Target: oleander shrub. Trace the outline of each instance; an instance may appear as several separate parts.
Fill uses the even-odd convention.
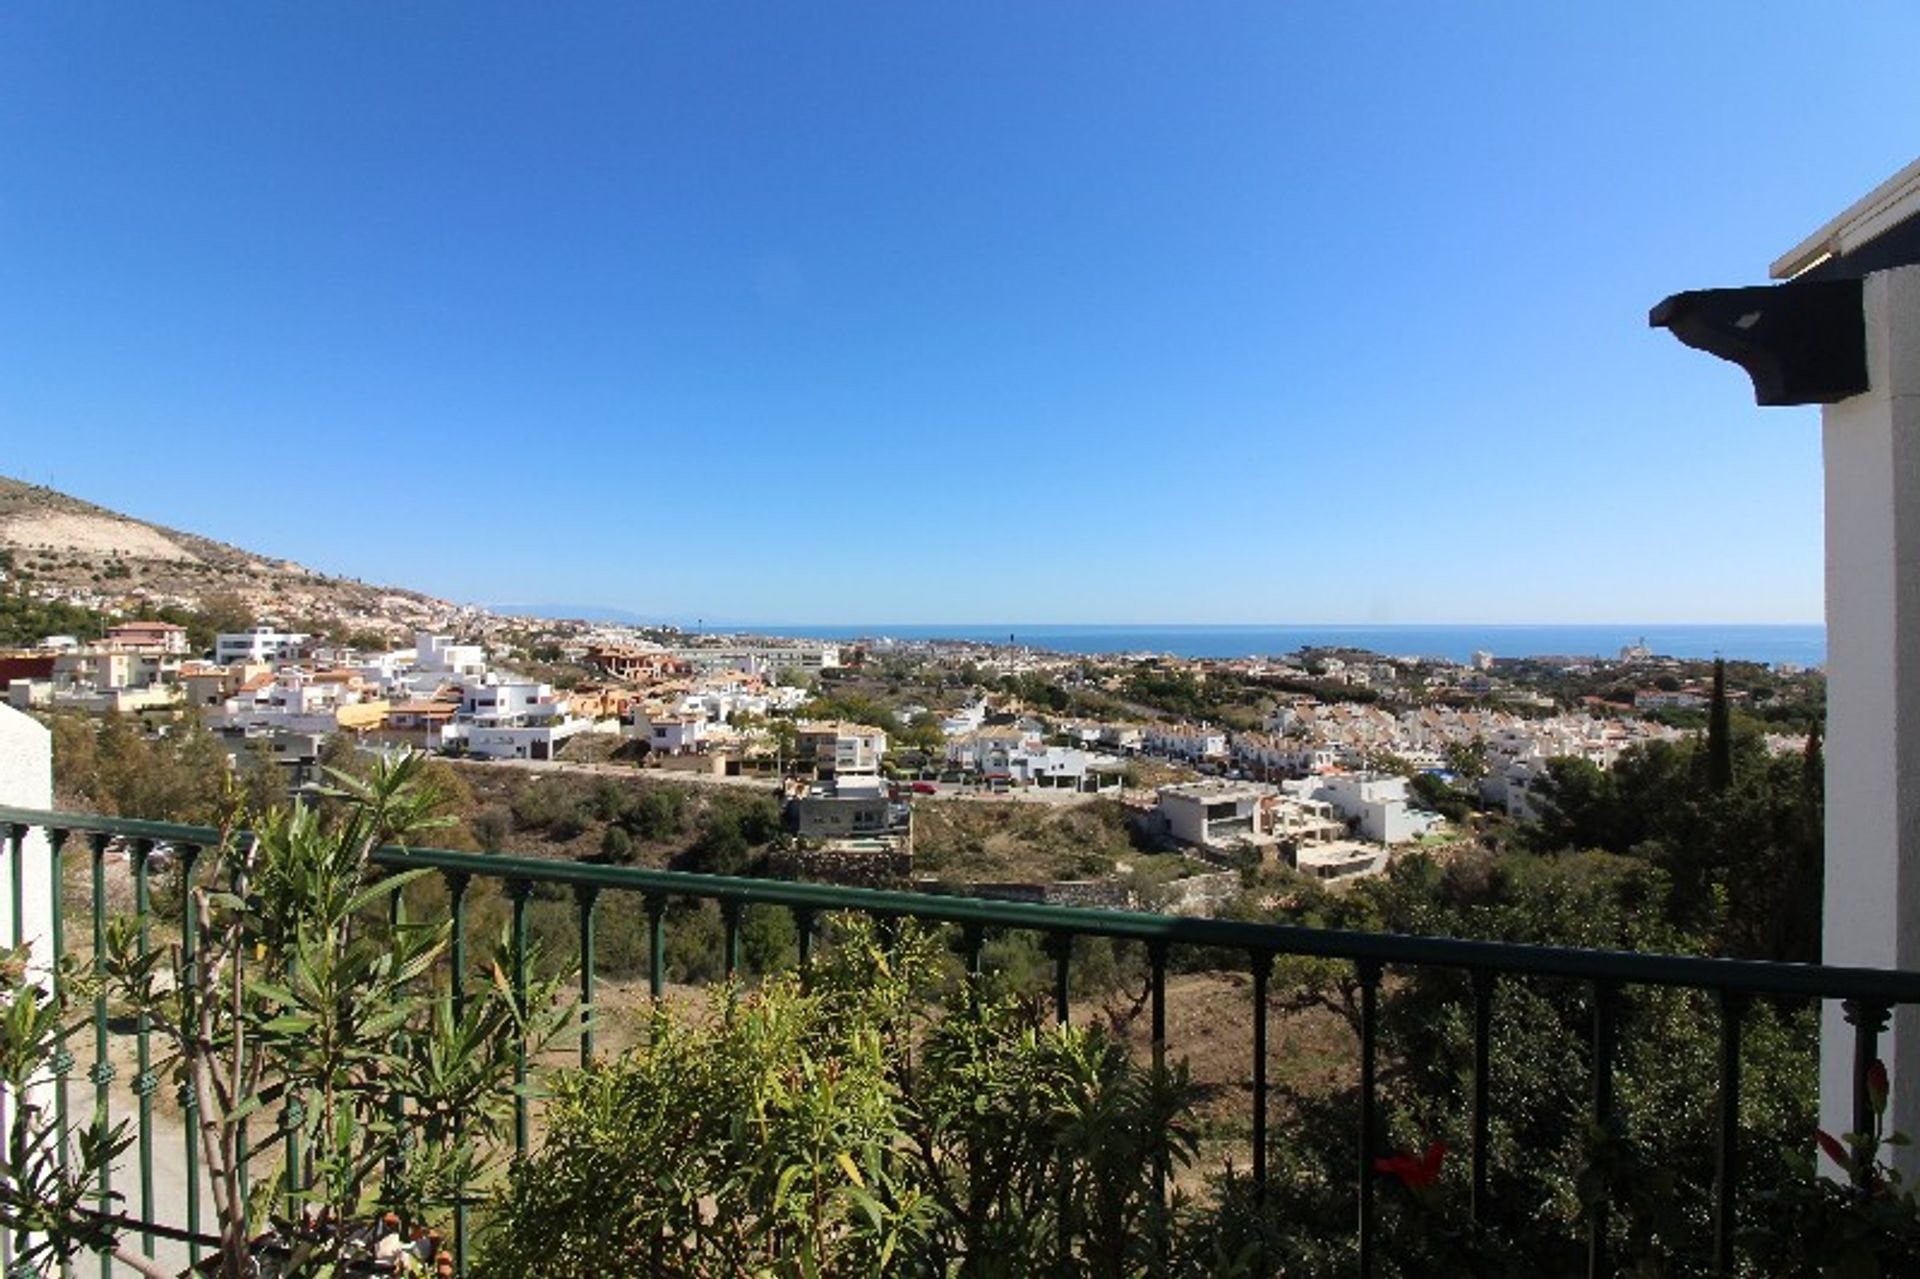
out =
[[[1039,1024],[1022,1002],[956,997],[936,1016],[929,996],[941,969],[930,945],[911,933],[884,945],[869,926],[853,925],[815,961],[806,984],[793,974],[772,978],[756,990],[727,990],[704,1012],[657,1008],[644,1041],[616,1059],[567,1074],[555,1084],[544,1145],[515,1165],[496,1203],[476,1274],[531,1279],[589,1274],[864,1276],[937,1274],[1133,1276],[1155,1271],[1155,1234],[1182,1239],[1156,1193],[1156,1171],[1183,1165],[1193,1152],[1192,1093],[1182,1072],[1143,1069],[1100,1031]],[[1201,1273],[1222,1273],[1212,1256]]]

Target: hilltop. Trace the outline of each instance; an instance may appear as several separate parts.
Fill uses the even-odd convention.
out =
[[[323,621],[342,629],[401,635],[415,627],[442,628],[477,611],[406,588],[376,585],[320,573],[293,562],[141,520],[49,488],[0,476],[0,551],[8,558],[10,579],[36,596],[114,613],[162,607],[202,609],[213,599],[238,600],[254,615],[287,623]]]

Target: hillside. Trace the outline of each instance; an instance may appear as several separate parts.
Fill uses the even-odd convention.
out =
[[[11,560],[10,578],[38,596],[114,612],[132,611],[143,606],[201,608],[212,598],[237,599],[259,618],[288,624],[324,621],[342,629],[401,635],[415,627],[444,628],[476,611],[404,588],[379,586],[318,573],[303,566],[127,516],[51,489],[0,476],[0,550]]]

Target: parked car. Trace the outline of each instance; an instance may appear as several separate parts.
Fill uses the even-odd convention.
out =
[[[913,792],[921,794],[936,794],[938,789],[935,783],[923,780],[912,782],[910,788]]]

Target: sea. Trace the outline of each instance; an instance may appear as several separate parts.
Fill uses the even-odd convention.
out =
[[[1813,668],[1826,664],[1826,632],[1823,624],[1717,624],[1195,625],[1007,624],[986,625],[898,624],[801,625],[728,628],[735,633],[838,640],[953,641],[1020,646],[1062,653],[1097,655],[1143,653],[1199,658],[1279,656],[1307,647],[1349,647],[1386,655],[1467,662],[1477,651],[1508,658],[1551,656],[1616,658],[1626,646],[1643,645],[1655,655],[1685,659],[1723,658]]]

